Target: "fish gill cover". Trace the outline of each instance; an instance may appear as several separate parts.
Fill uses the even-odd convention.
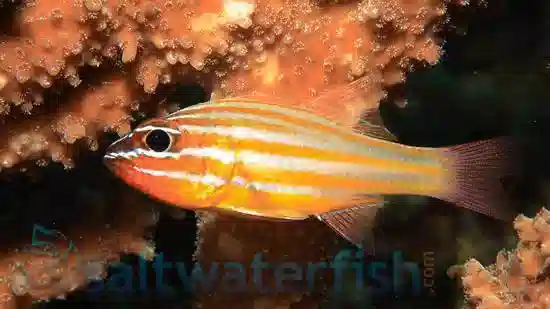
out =
[[[281,224],[200,214],[196,232],[193,219],[162,218],[155,237],[151,237],[148,227],[157,225],[159,204],[131,190],[107,174],[92,151],[102,150],[109,139],[105,132],[127,133],[138,119],[167,112],[200,101],[192,96],[181,95],[174,100],[174,85],[199,84],[214,96],[223,97],[256,91],[292,98],[313,98],[328,89],[367,75],[369,82],[365,100],[379,101],[385,98],[388,87],[405,82],[405,76],[416,64],[435,65],[442,54],[441,42],[435,35],[448,19],[447,9],[469,5],[463,1],[382,0],[346,1],[274,1],[232,0],[183,1],[37,0],[32,1],[3,1],[1,26],[4,34],[0,42],[0,164],[4,181],[1,189],[5,210],[1,239],[3,253],[0,262],[2,300],[0,308],[27,308],[35,301],[76,296],[75,304],[82,305],[78,294],[90,281],[107,275],[107,266],[126,258],[124,254],[138,254],[151,260],[154,249],[151,238],[155,238],[160,251],[182,259],[190,259],[187,249],[195,250],[193,257],[202,265],[228,260],[248,264],[258,252],[264,252],[267,260],[276,263],[287,261],[306,263],[334,258],[343,246],[340,239],[320,223],[312,221]],[[221,288],[192,296],[192,306],[197,308],[312,308],[324,303],[332,281],[329,275],[319,278],[319,288],[313,293],[283,293],[276,295],[229,295]],[[409,215],[410,224],[400,223],[401,231],[421,224],[439,232],[431,237],[406,239],[394,236],[392,246],[413,249],[412,254],[424,257],[423,272],[453,258],[454,250],[442,250],[434,263],[433,250],[446,247],[455,237],[443,210],[437,207],[426,216]],[[115,296],[119,303],[139,299],[137,306],[148,307],[167,303],[146,295],[138,298]],[[33,238],[38,222],[48,239],[38,243],[57,253],[45,255]],[[190,298],[185,296],[165,306],[182,308]],[[444,76],[438,76],[438,87],[445,89]],[[72,171],[59,170],[51,161],[59,163]],[[51,274],[52,264],[58,265]]]

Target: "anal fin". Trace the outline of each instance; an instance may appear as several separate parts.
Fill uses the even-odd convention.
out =
[[[364,249],[373,255],[375,249],[373,229],[378,211],[383,205],[384,201],[382,197],[373,197],[366,200],[367,201],[362,201],[360,205],[352,207],[318,215],[317,218],[326,224],[340,235],[352,243]]]

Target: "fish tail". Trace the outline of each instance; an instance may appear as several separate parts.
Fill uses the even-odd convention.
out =
[[[438,198],[454,203],[460,206],[495,218],[507,220],[514,217],[509,204],[511,200],[507,195],[502,181],[505,177],[515,175],[518,171],[518,144],[512,137],[500,137],[492,139],[468,143],[441,149],[444,169],[446,173],[444,189]]]

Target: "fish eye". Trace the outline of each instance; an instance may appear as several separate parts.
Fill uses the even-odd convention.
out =
[[[163,130],[159,129],[154,129],[148,133],[144,140],[147,146],[152,150],[156,152],[162,152],[168,150],[170,147],[172,142],[172,138],[170,134]]]

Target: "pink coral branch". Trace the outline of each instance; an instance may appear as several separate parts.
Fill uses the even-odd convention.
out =
[[[549,290],[548,265],[550,238],[550,211],[544,208],[532,219],[521,215],[516,218],[514,225],[519,237],[519,242],[516,249],[512,251],[500,251],[495,263],[485,268],[478,260],[472,259],[462,266],[459,270],[463,285],[471,305],[477,308],[495,309],[500,308],[506,309],[523,308],[545,308],[550,305]]]

